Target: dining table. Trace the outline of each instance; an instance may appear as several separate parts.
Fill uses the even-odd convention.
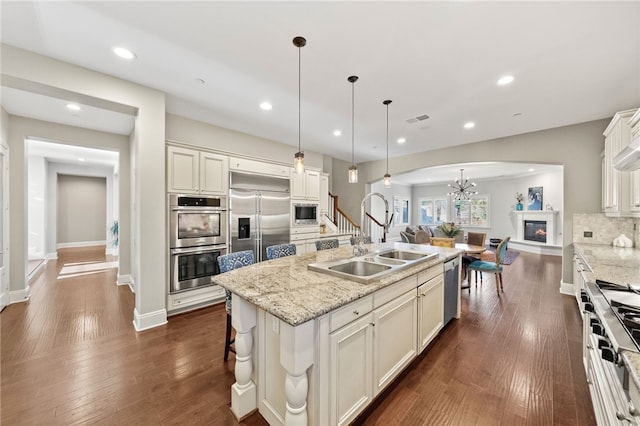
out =
[[[479,257],[480,254],[487,250],[485,246],[466,244],[467,243],[455,243],[455,248],[464,251],[464,255],[469,255],[480,258]],[[467,282],[466,286],[462,284],[461,288],[464,289],[470,288],[470,281],[469,276],[468,265],[465,266],[463,261],[463,268],[464,276]]]

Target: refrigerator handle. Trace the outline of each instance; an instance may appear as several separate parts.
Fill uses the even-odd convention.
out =
[[[261,209],[261,199],[262,197],[260,192],[258,191],[255,198],[256,224],[256,240],[255,257],[257,262],[261,262],[263,260],[261,255],[262,253],[262,232]]]

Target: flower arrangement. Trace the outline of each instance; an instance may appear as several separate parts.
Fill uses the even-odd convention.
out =
[[[458,226],[453,222],[443,222],[442,224],[437,227],[437,229],[444,233],[448,238],[453,238],[460,234],[462,232],[462,228]]]
[[[516,193],[516,199],[518,203],[522,203],[524,199],[523,193]]]

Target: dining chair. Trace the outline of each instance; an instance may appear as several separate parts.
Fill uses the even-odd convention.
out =
[[[358,236],[354,236],[350,237],[350,243],[353,247],[353,245],[364,244],[371,244],[372,240],[370,236],[364,236],[366,237]]]
[[[496,283],[496,290],[499,297],[500,291],[504,292],[502,276],[504,258],[510,237],[506,237],[498,246],[496,250],[496,258],[495,262],[477,260],[469,264],[469,271],[477,271],[493,273],[495,275]],[[476,281],[476,287],[477,285],[477,279]]]
[[[254,263],[254,254],[252,250],[246,250],[217,257],[220,273],[224,273],[230,271],[246,266],[250,265]],[[228,360],[229,351],[235,353],[235,349],[231,348],[231,346],[235,341],[235,339],[231,339],[231,325],[232,301],[231,292],[225,289],[226,328],[224,356],[224,361]]]
[[[468,232],[467,235],[467,244],[476,246],[485,247],[486,241],[486,233]],[[468,254],[471,258],[475,258],[477,260],[486,260],[482,259],[480,254]],[[478,272],[480,272],[480,278],[482,284],[482,272],[475,270],[475,280],[477,281],[478,276]],[[469,280],[469,277],[466,278]]]
[[[274,245],[266,247],[266,255],[268,260],[276,259],[277,258],[289,256],[296,255],[296,244],[281,244],[279,245]]]
[[[320,251],[321,250],[331,249],[340,247],[339,246],[339,240],[337,239],[323,239],[315,241],[316,250]]]

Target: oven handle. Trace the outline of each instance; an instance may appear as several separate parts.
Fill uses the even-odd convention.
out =
[[[172,206],[170,211],[183,212],[206,213],[217,213],[226,212],[229,210],[225,208],[211,207],[196,207],[190,206],[186,207],[176,206]]]
[[[170,249],[170,255],[188,254],[199,254],[207,252],[216,251],[221,251],[226,250],[227,247],[223,245],[224,246],[206,246],[187,248],[180,248]]]

